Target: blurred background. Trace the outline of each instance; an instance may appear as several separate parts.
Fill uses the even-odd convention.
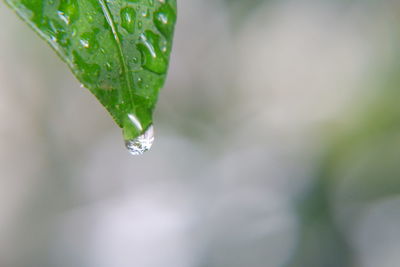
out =
[[[291,0],[181,0],[179,4],[179,18],[168,80],[160,96],[155,118],[156,140],[151,151],[140,157],[133,157],[125,150],[120,129],[88,90],[81,88],[66,66],[45,43],[41,40],[1,2],[0,11],[0,267],[374,267],[400,267],[400,42],[399,38],[400,6],[399,1]]]

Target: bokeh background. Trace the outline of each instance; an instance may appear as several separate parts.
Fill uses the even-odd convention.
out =
[[[398,1],[338,0],[180,0],[179,18],[168,80],[161,94],[155,116],[156,141],[151,151],[140,157],[132,157],[124,148],[120,130],[88,90],[83,89],[53,51],[8,9],[4,3],[0,2],[0,267],[395,267],[400,266],[400,53],[400,5]]]

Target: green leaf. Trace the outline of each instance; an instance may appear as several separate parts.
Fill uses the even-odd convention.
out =
[[[174,27],[176,20],[176,0],[5,0],[8,5],[44,39],[48,42],[57,53],[68,65],[79,81],[94,94],[123,130],[125,140],[131,140],[143,134],[152,124],[152,115],[157,99],[158,93],[165,81],[172,44]]]

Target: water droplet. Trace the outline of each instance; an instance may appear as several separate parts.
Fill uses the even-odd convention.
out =
[[[146,32],[140,35],[140,42],[137,46],[138,50],[142,53],[142,63],[143,67],[153,72],[158,74],[162,74],[166,72],[167,66],[167,62],[160,48],[159,43],[159,35],[156,34],[150,31],[146,31]]]
[[[112,65],[111,62],[107,62],[105,65],[106,69],[109,71],[113,70],[112,69]]]
[[[165,39],[161,41],[161,45],[160,48],[163,53],[166,53],[168,50],[168,44],[166,40]]]
[[[68,34],[67,35],[66,30],[60,21],[56,19],[50,19],[48,20],[47,21],[47,33],[51,40],[66,47],[67,46],[69,46],[70,42]]]
[[[165,38],[169,39],[171,38],[176,20],[176,15],[174,11],[168,4],[164,4],[155,12],[154,17],[154,23],[159,31],[163,34]]]
[[[144,18],[148,17],[148,10],[144,10],[142,13],[142,15]]]
[[[80,42],[81,43],[83,47],[88,48],[89,48],[90,44],[89,46],[89,41],[86,39],[81,39]]]
[[[85,32],[80,36],[80,40],[79,40],[81,44],[84,48],[91,49],[97,49],[99,45],[96,38],[96,33],[94,32]]]
[[[142,154],[150,149],[154,141],[154,129],[152,125],[145,131],[145,133],[133,139],[129,140],[125,140],[125,145],[129,152],[133,155],[142,155]]]
[[[78,5],[77,0],[72,0],[68,1],[61,1],[59,6],[58,9],[57,13],[59,17],[65,24],[69,25],[69,24],[78,20],[79,16],[79,9]]]
[[[143,86],[143,79],[140,77],[138,77],[136,81],[138,83],[136,83],[139,88],[142,88]]]
[[[120,13],[121,19],[121,25],[124,29],[130,33],[134,33],[135,29],[135,26],[136,12],[133,8],[129,7],[126,7],[121,10],[121,15]]]
[[[62,21],[66,22],[64,23],[68,25],[70,23],[69,18],[64,12],[60,11],[56,12],[58,13],[58,15]]]

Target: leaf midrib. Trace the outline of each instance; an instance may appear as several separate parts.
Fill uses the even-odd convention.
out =
[[[120,39],[118,35],[118,30],[117,32],[115,21],[114,21],[110,11],[107,3],[103,0],[97,0],[102,9],[102,10],[107,22],[111,29],[118,52],[119,59],[122,67],[126,81],[129,90],[127,90],[130,99],[132,104],[133,98],[131,94],[131,93],[133,89],[132,82],[129,76],[128,67],[127,63],[126,63]],[[119,88],[116,90],[123,90],[122,88],[120,89]]]

